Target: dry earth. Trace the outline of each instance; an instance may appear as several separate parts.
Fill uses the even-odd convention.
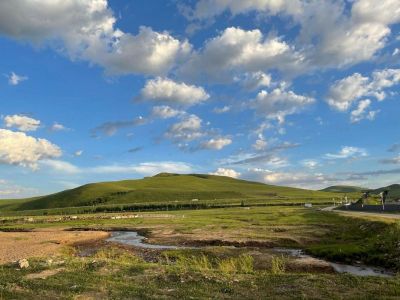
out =
[[[39,257],[45,257],[57,255],[64,245],[71,245],[77,243],[83,243],[107,238],[110,233],[99,231],[63,231],[63,229],[47,229],[45,230],[37,230],[30,232],[0,232],[0,264],[11,262],[24,258]]]

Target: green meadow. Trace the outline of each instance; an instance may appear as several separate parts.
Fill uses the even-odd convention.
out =
[[[104,242],[94,245],[66,246],[62,252],[52,258],[53,263],[49,264],[46,258],[31,258],[31,268],[20,270],[10,263],[0,267],[0,296],[4,299],[35,299],[52,298],[75,299],[211,299],[263,299],[267,298],[286,299],[296,298],[325,299],[368,299],[400,297],[400,279],[396,276],[388,278],[374,277],[363,277],[346,274],[340,274],[308,264],[300,265],[292,258],[269,251],[274,247],[284,247],[300,249],[316,257],[347,263],[361,262],[368,265],[384,267],[396,273],[400,269],[399,222],[391,219],[348,217],[314,208],[283,206],[266,207],[246,207],[138,213],[135,218],[117,218],[130,215],[130,213],[81,215],[78,219],[55,221],[59,216],[39,216],[29,220],[17,217],[3,218],[1,231],[28,230],[64,229],[119,230],[137,230],[148,237],[148,243],[167,245],[183,245],[190,248],[173,250],[152,250],[128,247]],[[89,255],[83,257],[79,255],[81,247],[88,247],[92,250]],[[54,274],[44,279],[36,278],[45,273]]]

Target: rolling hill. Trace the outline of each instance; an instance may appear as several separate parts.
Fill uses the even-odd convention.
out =
[[[269,185],[221,176],[197,174],[180,175],[180,174],[161,173],[155,176],[136,180],[129,180],[88,184],[76,188],[18,203],[12,206],[12,210],[28,210],[91,206],[133,204],[160,203],[169,203],[199,201],[225,201],[236,200],[236,202],[243,200],[255,200],[259,199],[266,200],[285,201],[297,199],[311,199],[326,200],[335,195],[331,193],[286,187]]]
[[[396,200],[400,198],[400,184],[393,184],[391,185],[377,189],[371,191],[372,194],[379,194],[379,193],[384,191],[385,190],[389,191],[389,200]]]
[[[370,190],[365,188],[355,186],[337,185],[333,186],[330,186],[319,191],[327,192],[340,193],[360,193],[366,190]]]

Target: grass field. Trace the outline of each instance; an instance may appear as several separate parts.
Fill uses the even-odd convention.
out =
[[[302,203],[306,202],[317,203],[331,203],[333,198],[342,199],[342,194],[309,190],[271,185],[235,179],[228,177],[197,174],[183,175],[163,173],[155,176],[137,180],[130,180],[89,184],[77,188],[46,196],[14,201],[0,201],[0,215],[13,214],[26,215],[101,212],[127,210],[133,211],[144,210],[157,210],[189,208],[204,208],[208,206],[225,206],[247,204]],[[353,195],[355,199],[359,195]]]
[[[60,228],[125,229],[139,230],[147,235],[150,243],[173,245],[194,245],[211,246],[206,248],[159,251],[142,250],[106,244],[98,244],[88,257],[77,257],[77,247],[65,246],[62,253],[54,254],[52,266],[46,262],[49,257],[30,259],[31,267],[25,270],[17,270],[13,265],[0,266],[0,298],[76,298],[81,299],[122,298],[167,299],[172,298],[193,299],[219,298],[252,299],[272,298],[357,299],[389,297],[400,297],[400,281],[398,277],[388,278],[365,277],[337,274],[316,268],[300,267],[288,258],[268,253],[270,247],[290,247],[304,249],[315,256],[348,262],[361,261],[368,264],[386,267],[395,271],[400,269],[399,250],[400,223],[390,219],[349,218],[335,213],[297,207],[268,207],[234,208],[141,213],[131,219],[123,219],[124,214],[102,214],[82,215],[80,219],[53,221],[58,217],[42,216],[29,221],[21,218],[3,218],[2,230],[30,229],[51,230]],[[47,273],[54,274],[45,279],[35,278]],[[236,248],[224,247],[235,244]]]

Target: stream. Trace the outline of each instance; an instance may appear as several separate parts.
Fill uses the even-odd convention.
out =
[[[151,244],[145,242],[146,238],[134,231],[113,231],[110,237],[105,241],[148,249],[168,250],[169,249],[195,249],[194,247],[175,246]],[[382,268],[360,265],[351,265],[332,262],[318,258],[316,260],[327,263],[338,273],[346,273],[357,276],[367,276],[390,277],[394,276],[394,273]],[[293,258],[311,258],[316,259],[316,258],[306,254],[301,249],[275,248],[271,248],[272,252],[283,254]]]

